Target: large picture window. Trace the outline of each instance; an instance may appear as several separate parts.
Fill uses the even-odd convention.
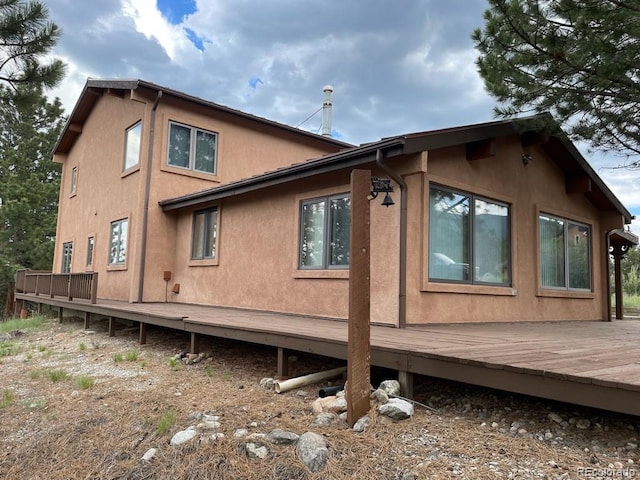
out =
[[[124,265],[126,260],[127,237],[128,229],[128,218],[124,218],[111,223],[110,247],[109,256],[109,265]]]
[[[195,212],[193,218],[192,259],[212,259],[216,257],[217,220],[217,207],[209,209]]]
[[[216,174],[216,154],[217,134],[170,121],[169,126],[168,165],[211,174]]]
[[[71,269],[72,260],[73,244],[72,242],[67,242],[63,244],[63,251],[62,260],[61,273],[70,273]]]
[[[351,202],[349,193],[334,196],[302,201],[300,217],[300,234],[299,269],[319,269],[348,268],[349,263],[350,217]]]
[[[140,151],[141,143],[142,123],[139,122],[126,130],[125,141],[125,149],[124,170],[127,170],[139,164]]]
[[[591,230],[589,226],[547,214],[541,213],[539,217],[539,236],[541,284],[542,288],[568,290],[591,290]]]
[[[429,280],[436,281],[507,286],[511,284],[510,223],[510,209],[509,205],[466,193],[460,192],[437,186],[430,186],[429,230]]]

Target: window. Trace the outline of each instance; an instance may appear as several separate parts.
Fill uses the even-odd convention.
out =
[[[91,267],[93,263],[94,242],[94,238],[93,236],[89,236],[87,242],[87,252],[86,265],[87,267]]]
[[[554,216],[541,213],[539,219],[540,267],[542,288],[572,290],[591,290],[591,234],[589,226]]]
[[[67,242],[63,244],[62,266],[61,271],[63,273],[70,273],[71,269],[72,260],[73,242]]]
[[[142,123],[140,121],[126,130],[125,139],[125,146],[124,171],[138,165],[139,161],[141,143]]]
[[[510,245],[510,207],[506,204],[437,186],[430,186],[429,232],[429,279],[436,281],[507,286],[511,284]]]
[[[329,197],[302,201],[301,206],[299,268],[304,269],[318,269],[347,268],[349,264],[350,208],[350,194],[343,194]]]
[[[77,182],[77,171],[78,167],[74,166],[72,169],[71,176],[71,194],[77,193],[76,192]]]
[[[217,134],[192,127],[170,122],[169,127],[168,165],[187,169],[199,172],[203,172],[212,174],[216,174],[216,152]]]
[[[126,218],[111,223],[111,228],[109,260],[109,265],[124,265],[126,258],[127,237],[128,225],[128,219]]]
[[[192,259],[210,259],[215,258],[216,254],[217,220],[217,207],[205,210],[194,212],[193,223],[192,252]]]

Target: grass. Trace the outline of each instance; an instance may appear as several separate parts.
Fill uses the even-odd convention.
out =
[[[125,358],[126,361],[133,362],[137,361],[139,356],[139,352],[137,350],[133,350],[126,353]]]
[[[20,346],[14,342],[8,341],[0,342],[0,357],[10,356],[18,354],[20,351]]]
[[[59,369],[55,370],[49,370],[47,373],[48,378],[54,383],[67,379],[69,375],[66,371]]]
[[[113,355],[113,360],[115,363],[119,363],[123,361],[124,358],[122,354],[121,353],[117,353]]]
[[[171,368],[175,370],[179,370],[181,367],[180,360],[179,360],[174,357],[169,357],[167,361],[167,363]]]
[[[38,345],[37,348],[38,352],[42,352],[40,353],[47,351],[47,347],[42,345]]]
[[[85,351],[86,349],[86,344],[83,342],[82,341],[79,345],[79,350],[81,351]]]
[[[204,369],[206,376],[210,377],[213,377],[215,373],[215,371],[212,366],[208,366]]]
[[[163,435],[167,433],[175,423],[175,411],[171,408],[165,412],[160,418],[157,425],[156,429],[157,433]]]
[[[32,380],[36,380],[42,377],[42,371],[40,370],[32,370],[30,373],[30,377]]]
[[[81,389],[85,390],[90,388],[94,386],[95,382],[95,381],[91,376],[87,375],[82,375],[76,379],[76,385]]]
[[[26,319],[18,319],[18,318],[0,322],[0,333],[5,333],[17,330],[35,330],[43,326],[46,320],[44,316],[34,316]]]
[[[2,394],[2,398],[0,400],[0,408],[6,408],[13,404],[14,399],[14,395],[12,391],[7,389],[4,389]]]

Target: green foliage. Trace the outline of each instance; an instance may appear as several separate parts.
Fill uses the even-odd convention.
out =
[[[133,350],[126,353],[125,358],[126,361],[133,362],[137,361],[139,356],[139,352],[137,350]]]
[[[85,390],[90,388],[94,386],[95,382],[93,378],[91,376],[87,375],[82,375],[76,379],[76,385],[81,389]]]
[[[52,381],[50,382],[56,383],[65,379],[69,378],[69,374],[65,371],[60,369],[56,369],[52,370],[49,370],[47,373],[48,378]]]
[[[162,435],[167,433],[175,423],[175,411],[171,408],[165,412],[161,417],[158,422],[157,429],[156,427],[157,433]]]
[[[611,150],[628,155],[640,155],[640,132],[637,121],[640,98],[640,84],[637,72],[637,62],[640,57],[640,8],[636,2],[623,0],[550,0],[542,2],[527,0],[489,0],[490,7],[485,13],[485,27],[474,31],[472,37],[480,54],[477,63],[487,89],[500,103],[495,112],[500,116],[509,117],[521,112],[550,112],[574,139],[587,141],[596,149]],[[638,161],[629,161],[628,166],[640,167]]]
[[[12,404],[14,400],[14,395],[12,391],[7,389],[4,389],[2,394],[2,398],[0,400],[0,409],[2,408],[6,408]]]
[[[7,321],[0,322],[0,333],[5,333],[15,331],[36,330],[42,326],[45,322],[45,318],[41,316],[34,316],[26,319],[19,319],[15,318]]]
[[[169,357],[167,361],[167,363],[171,368],[175,370],[179,370],[181,367],[180,361],[174,357]]]
[[[9,341],[0,341],[0,357],[11,356],[18,354],[20,351],[20,347],[17,343]]]
[[[83,342],[82,341],[79,345],[79,350],[81,351],[85,351],[86,349],[86,344]]]
[[[113,355],[113,360],[115,363],[119,363],[122,362],[124,357],[123,356],[121,353],[117,353]]]
[[[204,369],[206,376],[211,377],[214,375],[215,371],[211,366],[208,366]]]

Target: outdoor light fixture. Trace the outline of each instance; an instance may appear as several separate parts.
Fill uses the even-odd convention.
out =
[[[523,165],[527,165],[531,162],[532,158],[532,155],[528,153],[524,153],[522,156],[522,161]]]
[[[389,207],[395,203],[392,199],[389,193],[394,191],[391,185],[391,180],[387,178],[371,177],[371,191],[367,198],[370,200],[376,199],[379,193],[384,192],[385,196],[382,202],[382,206]]]

